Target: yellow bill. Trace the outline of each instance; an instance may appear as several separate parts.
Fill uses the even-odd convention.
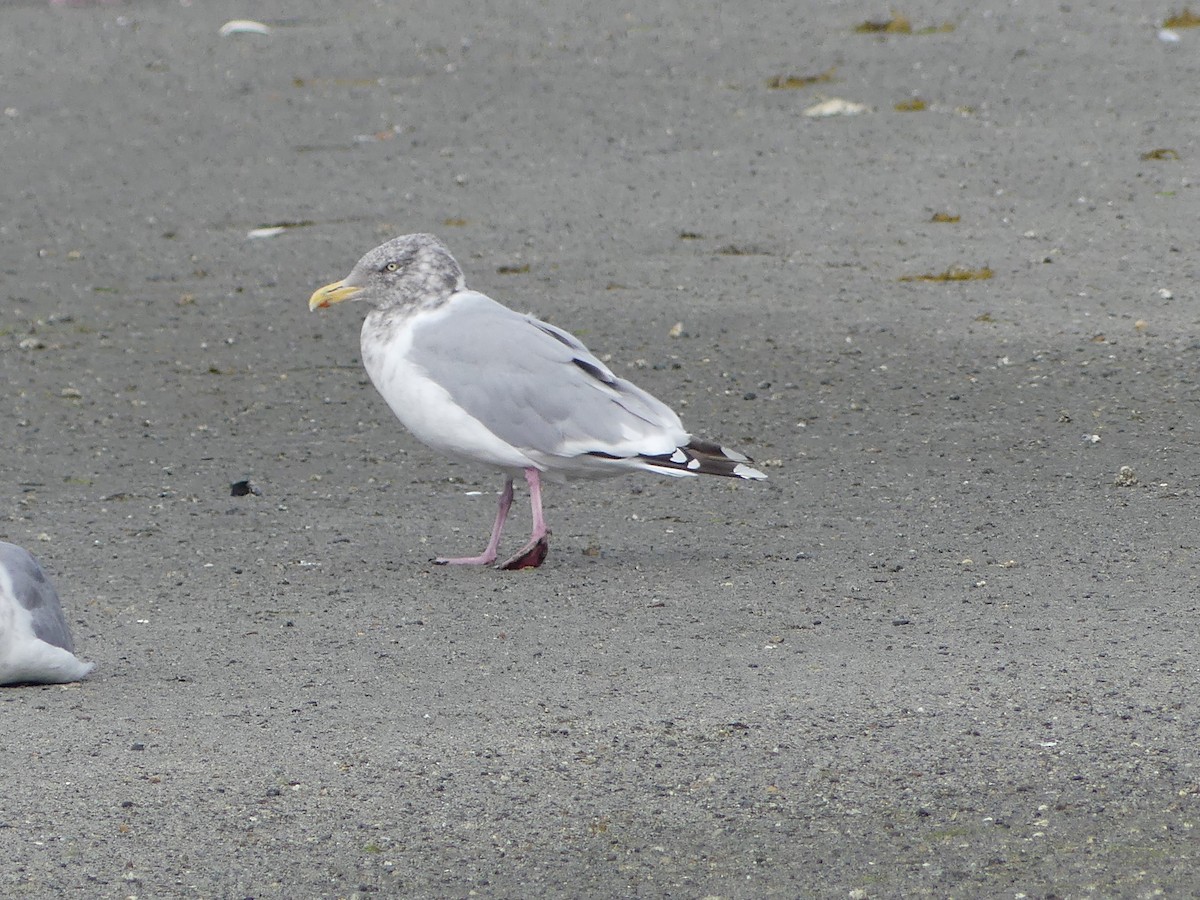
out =
[[[360,292],[362,288],[355,286],[347,286],[343,280],[321,287],[311,295],[309,302],[310,311],[319,308],[326,308],[333,304],[349,299]]]

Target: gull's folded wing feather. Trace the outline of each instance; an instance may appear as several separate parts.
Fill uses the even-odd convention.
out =
[[[689,438],[676,413],[652,395],[616,375],[573,335],[530,315],[519,314],[475,291],[462,291],[443,308],[445,315],[430,316],[413,326],[410,360],[447,391],[452,400],[507,444],[535,453],[568,458],[584,454],[610,454],[616,457],[669,453]]]

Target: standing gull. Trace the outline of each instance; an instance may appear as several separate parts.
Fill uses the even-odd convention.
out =
[[[540,566],[548,553],[550,535],[542,513],[541,478],[611,475],[633,469],[675,476],[706,474],[753,479],[765,478],[744,455],[712,443],[693,439],[670,408],[637,386],[617,376],[573,335],[527,314],[518,313],[467,287],[461,268],[442,243],[429,233],[397,237],[365,254],[346,278],[316,290],[308,301],[310,310],[353,299],[371,305],[361,330],[361,358],[371,380],[400,421],[422,442],[445,454],[494,466],[506,472],[506,481],[488,545],[479,556],[435,559],[438,564],[489,565],[496,561],[501,535],[513,498],[513,477],[523,474],[530,491],[533,525],[530,541],[498,568],[515,569]]]
[[[93,664],[81,661],[74,654],[74,645],[57,593],[36,559],[20,546],[0,541],[0,684],[39,683],[59,683],[79,680],[92,670]]]

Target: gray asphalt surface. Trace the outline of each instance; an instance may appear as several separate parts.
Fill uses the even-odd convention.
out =
[[[0,293],[0,537],[31,548],[55,577],[91,678],[78,686],[4,689],[0,895],[16,897],[1046,897],[1194,895],[1199,889],[1197,422],[1200,337],[1197,285],[1199,30],[1170,45],[1155,37],[1167,3],[903,3],[916,34],[856,34],[856,24],[890,16],[887,4],[545,3],[130,2],[67,8],[29,1],[0,6]],[[613,367],[677,408],[691,429],[751,453],[772,478],[761,484],[633,478],[548,489],[552,552],[543,569],[517,573],[433,568],[433,554],[479,552],[490,526],[499,475],[437,458],[402,432],[358,364],[358,309],[308,314],[307,297],[388,236],[421,230],[442,236],[476,288],[574,331]],[[805,118],[822,96],[867,104],[857,117]],[[225,20],[250,17],[271,25],[271,35],[217,35]],[[993,271],[988,281],[902,281],[955,268]],[[831,80],[790,90],[768,82],[832,71]],[[247,478],[262,492],[232,498],[229,485]],[[528,526],[523,493],[508,544]],[[295,225],[254,240],[252,228]]]

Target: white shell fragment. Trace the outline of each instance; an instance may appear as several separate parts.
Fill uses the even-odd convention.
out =
[[[870,107],[864,104],[839,98],[827,98],[804,110],[803,115],[812,118],[818,118],[838,116],[849,116],[861,114],[870,111]]]
[[[247,239],[261,239],[273,237],[283,233],[287,228],[283,226],[269,226],[251,229],[247,234]]]
[[[1178,44],[1182,37],[1174,30],[1166,28],[1162,28],[1157,33],[1157,37],[1162,42],[1171,45]]]
[[[270,35],[271,31],[270,27],[260,22],[251,20],[231,20],[222,25],[219,31],[219,35],[223,37],[235,34],[249,34]]]

